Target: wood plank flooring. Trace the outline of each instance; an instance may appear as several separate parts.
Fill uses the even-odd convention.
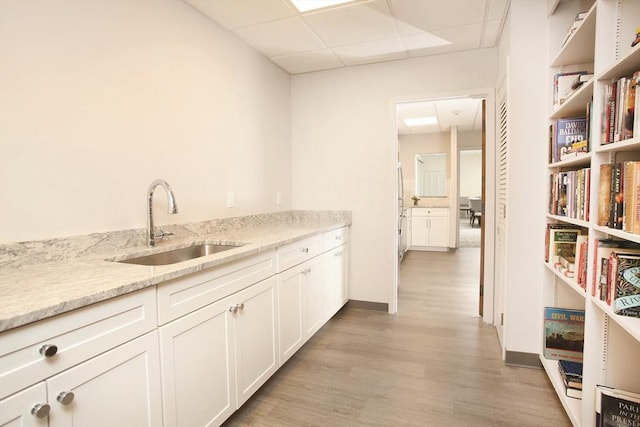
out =
[[[478,290],[479,248],[465,248],[448,253],[410,251],[401,265],[398,315],[346,307],[331,320],[296,354],[239,410],[226,422],[225,426],[498,426],[562,427],[571,425],[543,370],[539,369],[505,366],[500,359],[500,349],[494,328],[484,324],[477,314]]]

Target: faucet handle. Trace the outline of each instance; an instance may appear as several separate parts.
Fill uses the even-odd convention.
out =
[[[172,236],[175,234],[172,232],[170,232],[159,229],[156,233],[155,231],[155,236],[157,239],[161,239],[168,236]]]

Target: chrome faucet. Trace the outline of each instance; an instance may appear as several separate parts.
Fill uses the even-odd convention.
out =
[[[168,204],[168,214],[174,214],[178,213],[177,205],[175,199],[172,188],[170,186],[165,180],[159,179],[155,179],[151,184],[148,191],[148,205],[147,228],[147,242],[149,246],[155,246],[156,238],[161,238],[166,236],[173,235],[173,233],[167,232],[160,230],[157,234],[154,229],[152,200],[155,188],[159,185],[165,188]]]

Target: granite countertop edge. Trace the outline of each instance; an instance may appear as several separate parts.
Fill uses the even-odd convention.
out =
[[[106,300],[160,284],[173,279],[259,254],[318,234],[351,225],[351,213],[347,211],[290,211],[290,212],[225,219],[163,228],[174,232],[176,236],[161,242],[154,249],[139,244],[140,230],[133,231],[138,239],[131,239],[131,232],[115,238],[112,232],[89,237],[81,236],[60,241],[1,245],[0,250],[0,333]],[[241,246],[226,251],[175,264],[153,267],[114,262],[123,259],[191,245],[197,242],[233,243]],[[137,240],[135,244],[122,243],[126,240]]]

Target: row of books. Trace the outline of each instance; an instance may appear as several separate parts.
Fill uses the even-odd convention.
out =
[[[640,136],[640,117],[634,113],[638,110],[640,102],[640,69],[631,76],[623,77],[613,80],[605,86],[604,95],[602,99],[601,136],[601,145],[630,139],[636,136]]]
[[[597,220],[598,225],[621,230],[631,233],[640,234],[640,161],[629,161],[613,164],[601,164],[600,169],[600,179],[598,193],[599,210]]]
[[[549,162],[552,163],[579,157],[588,154],[591,146],[590,139],[589,128],[591,109],[589,106],[587,117],[578,117],[557,119],[551,123],[549,131],[549,142],[550,146],[549,155]]]
[[[588,221],[589,221],[590,187],[591,175],[590,168],[583,168],[578,170],[559,172],[550,175],[549,213],[556,215]]]
[[[633,317],[640,317],[640,244],[629,241],[617,239],[594,239],[594,256],[593,271],[594,283],[591,290],[593,296],[608,304],[616,314]]]

